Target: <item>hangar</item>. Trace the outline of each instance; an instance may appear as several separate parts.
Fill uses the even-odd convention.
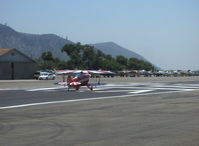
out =
[[[24,54],[22,53],[18,50],[14,48],[3,48],[1,49],[0,50],[0,77],[1,81],[3,79],[26,79],[33,78],[33,75],[37,68],[37,66],[36,62]]]

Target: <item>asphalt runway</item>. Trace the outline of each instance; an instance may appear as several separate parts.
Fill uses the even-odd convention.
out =
[[[167,145],[199,146],[199,129],[198,125],[199,121],[199,80],[190,81],[154,82],[131,83],[119,84],[113,83],[98,87],[91,91],[84,87],[78,91],[72,90],[68,92],[66,88],[60,87],[35,87],[9,88],[0,88],[0,145],[7,146],[44,145],[70,145],[88,146],[99,145],[115,146],[128,145],[143,145],[152,146]]]
[[[44,104],[50,104],[64,102],[71,102],[80,101],[101,99],[110,98],[118,98],[135,96],[140,95],[147,95],[158,94],[178,92],[190,91],[199,89],[199,85],[197,81],[191,81],[182,83],[175,82],[167,83],[169,82],[151,83],[137,83],[115,84],[108,84],[100,86],[96,86],[93,91],[88,90],[86,87],[81,87],[79,91],[74,90],[76,89],[71,89],[68,91],[67,87],[57,86],[59,87],[51,87],[27,88],[7,89],[1,90],[0,101],[0,109],[13,108],[25,106],[28,106]]]

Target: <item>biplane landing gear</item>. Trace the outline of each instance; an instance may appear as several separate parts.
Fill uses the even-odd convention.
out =
[[[93,87],[91,87],[90,90],[93,91]]]
[[[70,85],[68,85],[68,92],[70,88]]]
[[[89,85],[87,85],[87,88],[91,90],[92,92],[93,90],[93,86]]]

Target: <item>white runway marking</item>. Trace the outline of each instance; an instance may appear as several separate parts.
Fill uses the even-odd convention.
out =
[[[109,93],[109,92],[113,93],[120,92],[128,92],[132,91],[133,93],[133,89],[129,90],[113,90],[101,91],[97,90],[99,91],[94,90],[94,92],[101,93],[105,93],[103,92]],[[135,92],[138,90],[134,91]]]
[[[0,91],[4,91],[13,90],[27,90],[27,88],[2,88],[4,89],[0,89]]]
[[[139,91],[128,92],[131,94],[138,94],[148,92],[153,91],[155,90],[137,90]]]
[[[66,87],[52,87],[50,88],[40,88],[25,90],[28,91],[39,91],[48,90],[61,89]]]

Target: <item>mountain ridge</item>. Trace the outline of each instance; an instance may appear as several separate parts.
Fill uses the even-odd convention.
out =
[[[33,59],[37,59],[41,56],[42,52],[50,51],[52,52],[54,57],[60,58],[62,60],[67,60],[68,58],[67,54],[66,53],[62,53],[61,50],[65,44],[71,44],[75,43],[71,41],[58,36],[55,34],[32,34],[20,32],[15,31],[15,30],[10,27],[9,26],[0,24],[0,48],[15,48],[17,49],[28,56]],[[99,43],[91,44],[91,45],[105,53],[108,54],[112,55],[114,57],[120,55],[124,56],[128,58],[135,58],[143,60],[147,61],[146,60],[146,59],[140,55],[117,44],[113,42],[102,42],[104,43]]]
[[[67,55],[66,54],[61,52],[61,48],[66,44],[74,43],[72,41],[64,39],[54,34],[33,34],[18,32],[11,28],[7,26],[0,24],[0,48],[16,48],[28,56],[34,59],[38,58],[41,56],[42,52],[49,51],[50,51],[54,54],[53,55],[61,59],[66,59],[67,57]]]

